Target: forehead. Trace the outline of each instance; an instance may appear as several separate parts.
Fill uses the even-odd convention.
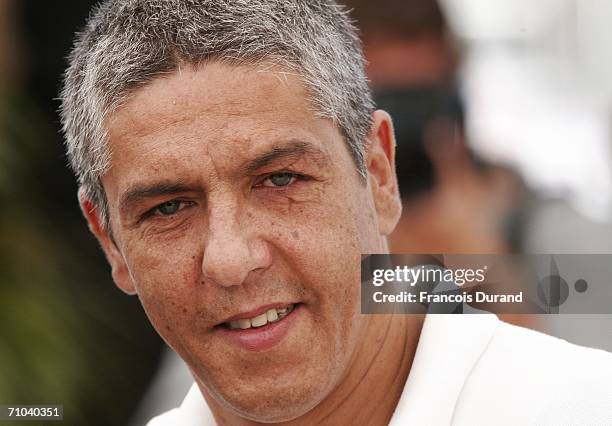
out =
[[[210,130],[221,131],[227,128],[239,136],[242,124],[259,127],[262,131],[280,124],[289,125],[302,123],[315,117],[302,84],[297,76],[267,67],[232,66],[214,62],[196,68],[191,65],[186,65],[169,74],[155,79],[143,87],[134,91],[125,103],[111,115],[106,124],[111,133],[111,139],[117,140],[123,137],[145,137],[152,133],[162,133],[169,128],[183,127],[196,120]]]
[[[239,67],[218,63],[211,63],[197,68],[188,66],[155,80],[133,93],[129,99],[110,116],[106,123],[112,156],[110,174],[121,177],[117,184],[122,185],[151,173],[188,172],[196,159],[214,161],[210,165],[216,172],[229,171],[242,161],[246,161],[279,143],[296,140],[310,144],[335,161],[345,148],[342,136],[331,120],[318,117],[312,108],[303,85],[298,76],[270,68]]]

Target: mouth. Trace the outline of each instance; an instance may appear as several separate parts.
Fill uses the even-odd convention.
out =
[[[299,324],[303,305],[298,303],[279,305],[269,305],[230,318],[215,327],[216,334],[232,346],[249,351],[263,351],[272,348],[281,342],[288,333]]]
[[[232,330],[244,330],[252,328],[256,328],[265,327],[266,325],[280,321],[291,313],[297,304],[290,304],[280,307],[275,307],[267,309],[262,313],[254,315],[252,314],[242,314],[240,318],[235,318],[222,323],[221,326]],[[253,315],[250,317],[246,317],[246,315]]]

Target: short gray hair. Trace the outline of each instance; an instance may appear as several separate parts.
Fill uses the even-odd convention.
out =
[[[110,153],[103,124],[106,117],[124,101],[130,93],[157,77],[177,69],[181,63],[199,64],[216,60],[235,65],[270,62],[300,76],[308,92],[312,106],[319,116],[332,119],[343,135],[360,175],[365,176],[366,137],[372,123],[373,101],[364,70],[364,61],[358,36],[345,8],[332,0],[109,0],[96,7],[82,32],[77,34],[60,96],[61,106],[60,111],[68,159],[86,195],[98,209],[103,226],[108,225],[108,207],[100,178],[110,166]]]

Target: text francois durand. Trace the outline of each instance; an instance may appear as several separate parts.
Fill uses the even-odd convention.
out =
[[[480,284],[484,282],[487,266],[476,269],[445,269],[428,267],[423,265],[419,267],[397,266],[392,269],[377,269],[373,270],[372,285],[379,287],[387,283],[402,283],[414,287],[418,282],[439,283],[450,283],[460,286],[473,283]],[[441,293],[421,291],[417,294],[405,291],[393,294],[386,294],[381,291],[373,292],[373,300],[377,303],[470,303],[474,302],[503,303],[520,303],[524,300],[522,292],[508,295],[501,294],[488,294],[482,291],[476,291],[472,293],[450,293],[446,292]]]

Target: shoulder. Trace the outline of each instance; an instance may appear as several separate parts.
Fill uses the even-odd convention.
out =
[[[481,415],[509,420],[519,421],[523,424],[612,424],[612,354],[604,351],[582,347],[538,332],[500,322],[484,351],[467,378],[457,409],[457,416],[462,417],[460,412],[468,407],[480,407]]]
[[[496,363],[500,368],[502,363],[508,371],[531,373],[524,379],[528,382],[546,379],[553,382],[562,381],[566,383],[570,380],[583,380],[587,379],[601,382],[605,379],[612,379],[612,354],[602,350],[589,348],[573,344],[561,339],[528,329],[500,322],[482,358],[482,365],[492,367]]]

